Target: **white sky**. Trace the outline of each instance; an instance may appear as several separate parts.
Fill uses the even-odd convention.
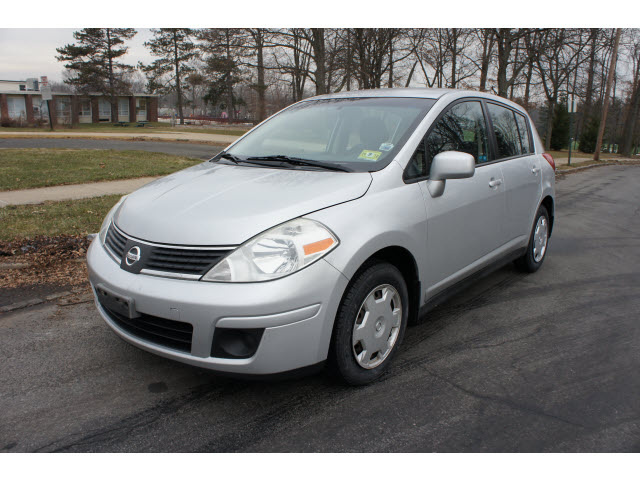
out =
[[[39,77],[45,75],[52,81],[62,81],[63,63],[56,60],[56,48],[75,41],[71,33],[81,28],[0,28],[0,80],[23,80],[30,77]],[[135,66],[139,60],[147,64],[153,60],[142,43],[152,37],[149,29],[137,29],[138,33],[133,39],[127,42],[129,49],[128,53],[122,58],[124,62]]]
[[[605,8],[599,0],[581,0],[579,9],[574,2],[559,2],[555,0],[538,0],[535,5],[509,0],[456,0],[455,4],[448,2],[430,2],[423,0],[394,0],[391,5],[385,0],[322,0],[321,6],[301,0],[243,0],[239,2],[223,2],[212,0],[189,0],[187,7],[174,0],[155,0],[152,4],[130,0],[110,0],[108,9],[100,2],[88,2],[84,0],[66,0],[61,3],[48,0],[29,0],[29,9],[25,9],[24,1],[3,1],[0,11],[0,79],[17,80],[46,75],[53,81],[62,81],[63,64],[56,60],[56,48],[73,42],[72,32],[84,27],[128,27],[139,25],[146,27],[351,27],[566,27],[574,26],[625,27],[638,27],[637,14],[614,15],[607,12],[638,12],[631,6],[636,2],[627,0],[607,0]],[[142,43],[152,36],[147,28],[137,28],[138,34],[129,43],[129,52],[123,60],[135,66],[138,61],[151,62],[152,58]]]

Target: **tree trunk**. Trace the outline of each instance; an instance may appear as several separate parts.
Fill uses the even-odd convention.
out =
[[[180,74],[180,63],[178,53],[177,34],[174,30],[173,34],[174,46],[174,62],[175,74],[176,92],[177,98],[178,114],[180,121],[180,125],[184,125],[183,103],[181,83]]]
[[[264,40],[261,28],[256,30],[255,39],[257,54],[257,93],[258,99],[257,118],[258,122],[263,121],[266,117],[266,102],[265,95],[266,91],[265,78],[264,51]]]
[[[111,122],[117,122],[118,120],[117,99],[115,89],[115,80],[113,70],[113,60],[112,53],[111,36],[111,32],[109,28],[106,29],[107,43],[107,47],[109,78],[109,92],[111,111]]]
[[[326,64],[325,41],[325,35],[324,28],[311,28],[312,38],[312,48],[314,52],[314,59],[316,66],[315,78],[316,82],[316,94],[318,95],[327,93],[326,76]]]
[[[418,62],[416,61],[414,61],[414,62],[407,77],[407,79],[405,83],[405,88],[409,87],[411,81],[416,68]]]
[[[623,139],[621,153],[625,156],[630,156],[633,144],[633,140],[637,119],[640,112],[640,57],[637,62],[636,69],[634,76],[633,93],[632,93],[630,105],[625,122],[623,132]]]
[[[351,33],[351,29],[347,29],[347,42],[346,40],[347,46],[347,50],[345,62],[346,63],[345,68],[345,74],[346,90],[349,91],[351,90],[352,63],[352,46]]]
[[[545,150],[549,150],[550,148],[551,137],[553,129],[553,123],[557,101],[555,97],[554,99],[548,101],[548,112],[546,121],[545,142]]]
[[[527,72],[526,76],[526,80],[524,98],[524,103],[525,109],[529,109],[530,88],[531,84],[533,69],[533,61],[532,59],[529,63]]]
[[[457,29],[454,27],[451,31],[452,44],[451,45],[451,88],[456,88],[456,83],[457,83],[456,79],[457,57]]]
[[[603,101],[603,108],[596,147],[594,154],[593,160],[598,161],[600,156],[600,152],[602,145],[605,128],[611,91],[613,80],[615,74],[618,48],[621,34],[621,29],[617,27],[615,38],[607,80],[605,95]]]
[[[596,53],[598,29],[591,29],[591,49],[589,59],[589,64],[585,97],[585,102],[583,114],[585,124],[588,120],[588,116],[590,115],[591,111],[593,93],[594,77]]]
[[[487,80],[494,40],[494,34],[492,29],[485,29],[484,37],[483,42],[483,49],[481,61],[480,79],[480,83],[479,87],[480,91],[486,91],[486,86]]]
[[[226,56],[227,64],[229,69],[226,74],[226,89],[228,117],[230,119],[235,119],[236,115],[234,103],[233,92],[232,74],[231,67],[232,63],[231,54],[231,38],[229,29],[225,29],[225,42]]]
[[[506,98],[508,94],[508,90],[507,71],[511,49],[510,43],[510,39],[505,37],[507,34],[506,29],[499,29],[498,46],[498,69],[497,73],[498,95]]]
[[[520,39],[519,38],[516,42],[515,55],[515,59],[513,67],[513,76],[514,80],[517,75],[516,72],[516,64],[519,54],[520,43]],[[515,81],[511,83],[509,96],[509,100],[513,101],[514,97],[514,95]]]
[[[393,88],[393,57],[393,41],[389,40],[389,71],[388,88]]]

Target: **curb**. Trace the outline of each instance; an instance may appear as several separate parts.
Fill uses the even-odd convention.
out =
[[[588,169],[601,167],[608,166],[636,166],[640,165],[640,163],[636,163],[635,161],[628,161],[626,162],[610,162],[606,163],[589,165],[580,167],[575,167],[571,169],[565,170],[556,170],[556,176],[560,176]]]

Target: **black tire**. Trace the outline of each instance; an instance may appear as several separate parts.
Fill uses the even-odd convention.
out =
[[[534,220],[527,249],[524,255],[516,260],[514,262],[517,268],[522,271],[528,273],[536,272],[540,268],[546,257],[547,250],[546,249],[540,261],[536,262],[534,255],[534,234],[538,221],[541,216],[545,217],[548,226],[547,235],[547,243],[548,241],[549,231],[550,225],[548,212],[545,206],[540,205]]]
[[[405,279],[399,270],[390,263],[374,262],[364,266],[356,275],[344,294],[336,317],[327,364],[330,372],[335,376],[350,385],[362,385],[375,381],[386,371],[396,354],[402,341],[408,320],[409,306],[409,297]],[[352,343],[352,334],[360,308],[367,296],[377,287],[386,284],[393,286],[398,292],[402,305],[401,323],[396,341],[387,357],[375,368],[367,369],[359,365],[355,358]]]

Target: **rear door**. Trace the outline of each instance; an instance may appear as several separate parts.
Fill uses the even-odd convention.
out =
[[[499,163],[493,163],[489,148],[488,123],[480,100],[465,99],[450,106],[434,123],[407,168],[404,180],[418,181],[422,191],[427,213],[426,264],[422,268],[427,274],[425,285],[430,296],[461,279],[483,264],[482,260],[503,244],[502,223],[505,212],[503,175]],[[433,158],[442,151],[460,151],[474,155],[476,168],[473,178],[447,180],[444,192],[440,197],[432,197],[427,189],[428,175]]]
[[[503,105],[491,102],[487,102],[488,111],[495,137],[497,159],[502,160],[501,164],[504,178],[506,209],[503,228],[508,241],[529,235],[533,216],[537,207],[541,189],[540,159],[533,152],[533,148],[528,120],[524,115]]]

